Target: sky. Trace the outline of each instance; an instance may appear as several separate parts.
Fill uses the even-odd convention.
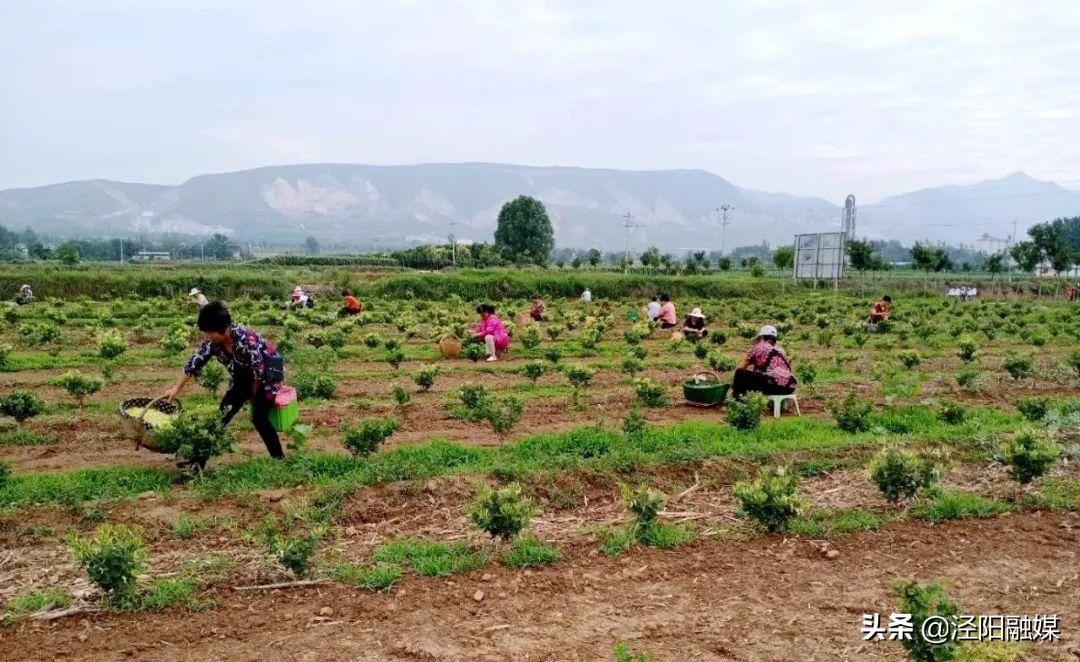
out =
[[[630,169],[703,168],[744,187],[823,197],[838,204],[851,192],[864,202],[935,185],[972,183],[1018,171],[1080,189],[1080,2],[875,1],[870,3],[640,0],[277,1],[273,0],[0,0],[0,190],[94,177],[175,185],[194,175],[286,163],[341,162],[380,164],[476,161]]]

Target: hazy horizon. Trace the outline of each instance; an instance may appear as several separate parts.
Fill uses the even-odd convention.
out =
[[[581,6],[571,2],[357,3],[332,1],[301,7],[284,2],[108,1],[89,3],[0,1],[0,190],[96,178],[175,185],[195,175],[296,163],[404,164],[478,162],[637,170],[704,169],[745,188],[825,198],[839,204],[851,192],[863,203],[922,188],[995,179],[1017,171],[1073,189],[1080,188],[1080,60],[1080,5],[938,3],[917,9],[899,1],[852,8],[824,1],[792,8],[775,2],[716,4],[635,2]]]

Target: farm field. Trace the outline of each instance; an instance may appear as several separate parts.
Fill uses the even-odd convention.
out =
[[[1062,639],[1004,651],[1015,659],[1067,659],[1080,654],[1076,631],[1080,598],[1080,305],[1015,291],[965,302],[896,289],[891,322],[871,334],[863,322],[875,297],[861,287],[817,291],[765,279],[695,276],[673,291],[680,316],[700,305],[712,336],[695,344],[640,322],[648,277],[604,274],[591,305],[576,300],[576,282],[508,277],[498,286],[467,276],[410,276],[336,269],[268,270],[241,283],[199,284],[228,303],[235,318],[278,345],[311,435],[291,439],[285,462],[272,461],[244,415],[234,421],[235,450],[214,458],[200,477],[181,473],[172,456],[137,448],[116,408],[123,399],[163,395],[196,346],[195,308],[171,282],[124,296],[124,274],[109,281],[107,298],[84,292],[72,274],[54,274],[34,305],[5,309],[0,326],[0,398],[31,392],[44,405],[32,417],[0,419],[0,569],[0,658],[255,659],[277,652],[303,659],[615,659],[617,646],[660,660],[902,659],[900,643],[861,640],[862,613],[898,611],[897,582],[938,580],[968,614],[1057,614]],[[801,415],[757,416],[746,408],[701,409],[683,405],[681,382],[697,372],[728,377],[762,324],[775,324],[798,377]],[[106,596],[72,551],[114,524],[136,532],[146,553],[137,586]],[[509,355],[496,363],[440,355],[438,338],[466,333],[488,293],[514,335]],[[919,485],[890,502],[867,469],[887,460],[908,464]],[[288,277],[323,284],[315,310],[282,311]],[[225,384],[189,386],[181,398],[185,413],[211,415]],[[333,283],[359,292],[365,313],[339,320]],[[535,325],[524,314],[535,291],[548,301],[548,321]],[[514,521],[528,530],[501,538],[489,532]],[[746,501],[756,498],[771,519],[753,518]],[[501,498],[508,505],[497,517],[484,517]]]

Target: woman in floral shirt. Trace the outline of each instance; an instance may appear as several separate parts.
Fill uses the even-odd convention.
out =
[[[769,395],[785,395],[794,392],[796,380],[785,352],[777,343],[777,332],[774,326],[763,326],[760,331],[753,346],[735,372],[732,387],[732,397],[741,398],[747,391],[756,391]]]
[[[271,456],[275,458],[284,457],[278,434],[268,418],[283,377],[283,362],[273,347],[257,334],[241,325],[233,323],[228,309],[220,302],[212,301],[199,311],[198,326],[205,337],[197,352],[186,364],[183,376],[165,397],[173,401],[192,377],[197,377],[210,359],[216,359],[226,367],[232,379],[220,405],[222,420],[226,425],[250,400],[252,421]],[[206,459],[195,461],[201,468],[205,466]]]

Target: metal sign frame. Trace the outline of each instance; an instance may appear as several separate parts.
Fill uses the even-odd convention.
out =
[[[842,232],[828,232],[818,233],[796,234],[794,240],[795,252],[793,274],[793,279],[836,280],[842,279],[846,253],[846,234]]]

